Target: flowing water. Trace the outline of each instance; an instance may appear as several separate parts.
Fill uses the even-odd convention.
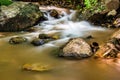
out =
[[[111,30],[92,25],[86,21],[72,21],[72,20],[75,16],[76,11],[70,10],[62,9],[54,7],[49,7],[45,8],[43,7],[39,7],[45,12],[45,16],[48,17],[48,20],[41,23],[35,26],[38,30],[35,32],[29,32],[9,33],[0,33],[1,34],[0,43],[0,80],[120,80],[120,75],[119,77],[120,71],[120,60],[118,59],[111,59],[107,60],[103,59],[92,59],[92,58],[81,60],[69,60],[57,57],[55,54],[59,48],[61,46],[67,42],[69,38],[78,37],[82,37],[84,38],[91,35],[95,38],[89,40],[94,41],[96,41],[101,44],[106,41],[115,30]],[[44,45],[36,47],[30,44],[30,42],[33,38],[37,37],[40,33],[55,34],[60,36],[59,40],[52,41]],[[53,68],[51,71],[45,72],[40,72],[24,71],[20,68],[26,63],[41,63],[49,65]],[[22,36],[26,37],[29,41],[27,43],[15,45],[12,45],[8,43],[9,39],[14,36]],[[52,9],[51,8],[57,9],[61,15],[60,17],[62,17],[60,19],[56,19],[50,16],[48,10]],[[5,35],[7,36],[2,36]]]

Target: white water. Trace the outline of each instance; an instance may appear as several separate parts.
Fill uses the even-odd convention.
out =
[[[42,12],[46,13],[44,14],[48,19],[48,20],[41,23],[35,26],[38,30],[35,32],[22,34],[21,36],[27,37],[30,42],[33,38],[38,37],[38,36],[40,33],[51,34],[58,34],[60,35],[60,39],[55,41],[53,41],[45,45],[51,46],[60,45],[63,41],[63,45],[65,41],[66,42],[68,39],[76,37],[84,37],[84,38],[91,35],[94,36],[98,36],[98,34],[104,34],[104,32],[108,31],[108,32],[110,31],[106,29],[99,26],[95,26],[90,24],[89,22],[85,21],[72,21],[72,18],[76,17],[75,15],[77,11],[64,9],[63,8],[49,7],[41,7],[39,8],[43,11]],[[56,9],[59,13],[60,14],[60,18],[58,19],[53,18],[55,17],[50,16],[49,11],[49,10],[53,10],[51,9]],[[10,40],[7,38],[11,38],[11,36],[6,38],[4,39],[7,40],[5,39]],[[19,35],[14,35],[17,36]],[[99,37],[98,39],[100,39]]]
[[[48,10],[55,9],[60,13],[60,17],[61,17],[60,19],[56,19],[50,16],[49,12],[48,11],[45,15],[48,19],[49,20],[45,21],[35,27],[43,28],[42,29],[40,32],[46,33],[55,32],[60,32],[62,37],[62,38],[71,37],[79,37],[84,36],[85,33],[89,33],[91,31],[102,31],[106,30],[106,29],[96,26],[91,25],[90,23],[86,21],[82,21],[76,22],[71,21],[74,16],[75,16],[76,12],[77,11],[72,10],[68,10],[54,7],[47,7]],[[46,8],[45,9],[41,7],[40,9],[43,9],[43,12],[45,12]]]

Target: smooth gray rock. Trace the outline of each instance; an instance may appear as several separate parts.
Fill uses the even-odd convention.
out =
[[[61,56],[66,57],[78,58],[79,59],[86,58],[92,56],[93,53],[92,52],[90,45],[84,40],[80,38],[73,38],[75,39],[71,39],[64,47],[62,53],[58,54]]]

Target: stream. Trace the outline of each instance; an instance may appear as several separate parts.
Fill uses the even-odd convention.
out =
[[[91,39],[91,41],[95,41],[100,44],[104,43],[112,34],[115,30],[106,29],[99,26],[94,26],[88,22],[84,21],[72,20],[76,18],[75,13],[76,15],[76,11],[72,10],[62,9],[64,8],[48,7],[40,7],[40,9],[45,13],[44,15],[49,19],[46,21],[42,22],[34,27],[38,30],[35,32],[14,32],[10,33],[0,32],[0,80],[120,80],[120,75],[119,77],[120,71],[120,60],[118,59],[107,59],[109,60],[103,59],[95,59],[91,58],[82,60],[69,60],[62,58],[57,57],[55,54],[59,48],[67,42],[70,38],[79,37],[85,38],[89,36],[93,36],[95,38]],[[60,39],[52,41],[41,46],[37,46],[37,47],[30,44],[31,40],[36,37],[42,33],[59,35]],[[22,70],[22,65],[28,63],[41,63],[50,65],[54,68],[50,71],[46,72],[38,72],[26,71]],[[12,45],[8,42],[10,38],[15,36],[23,36],[27,38],[28,42],[22,44]],[[49,12],[50,11],[48,10],[55,9],[60,12],[60,17],[59,19],[55,19],[55,18],[50,16]]]

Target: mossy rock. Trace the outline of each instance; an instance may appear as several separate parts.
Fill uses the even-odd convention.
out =
[[[10,44],[18,44],[23,43],[27,41],[27,39],[23,37],[12,37],[9,41]]]
[[[39,20],[42,16],[43,18],[43,15],[41,11],[39,10],[39,6],[32,3],[26,2],[14,2],[14,3],[8,6],[1,6],[1,10],[0,15],[1,19],[0,17],[0,31],[8,31],[6,32],[10,31],[8,32],[18,31],[22,31],[34,26]]]

